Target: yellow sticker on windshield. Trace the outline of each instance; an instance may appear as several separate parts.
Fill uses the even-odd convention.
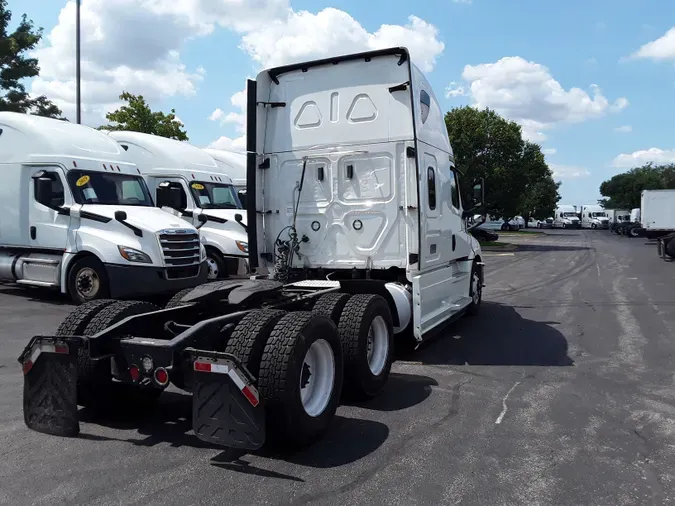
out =
[[[86,175],[85,175],[81,177],[76,181],[76,186],[79,187],[85,186],[85,185],[89,183],[90,179],[90,176]]]
[[[203,190],[204,188],[204,186],[202,184],[198,183],[192,183],[192,188],[198,190]]]

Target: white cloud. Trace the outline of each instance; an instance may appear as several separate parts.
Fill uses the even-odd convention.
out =
[[[225,114],[223,110],[219,108],[216,108],[211,114],[208,118],[211,121],[217,121],[221,119]]]
[[[541,142],[547,138],[546,132],[561,123],[577,123],[600,117],[609,112],[617,112],[628,106],[628,100],[622,97],[611,103],[603,94],[601,89],[595,83],[589,87],[590,93],[576,87],[565,90],[545,66],[517,57],[505,57],[494,63],[465,66],[462,75],[463,80],[468,84],[474,106],[481,108],[489,107],[507,118],[517,122],[523,127],[523,134],[526,138],[535,142]]]
[[[653,147],[645,150],[641,150],[630,153],[620,153],[612,162],[612,167],[628,169],[642,166],[650,162],[657,164],[666,164],[675,163],[675,149],[665,150]]]
[[[444,49],[444,43],[438,40],[438,28],[415,16],[409,16],[407,25],[381,25],[377,31],[370,33],[358,22],[346,12],[333,8],[326,8],[315,14],[307,11],[290,11],[289,15],[250,32],[243,36],[240,47],[255,61],[262,67],[269,67],[306,60],[373,49],[378,49],[394,46],[406,46],[410,51],[412,60],[425,72],[431,71]]]
[[[584,178],[590,176],[590,172],[586,169],[582,167],[564,165],[554,164],[549,164],[550,169],[553,171],[553,176],[555,180],[564,179],[569,179]]]
[[[673,27],[662,36],[655,40],[645,44],[632,54],[630,58],[643,59],[650,59],[658,61],[669,60],[675,60],[675,27]]]
[[[246,136],[241,136],[234,139],[226,136],[221,136],[216,140],[212,142],[207,146],[208,148],[225,150],[229,151],[246,152]]]
[[[552,155],[557,153],[557,149],[555,148],[544,148],[543,150],[542,148],[542,153],[546,155]]]
[[[613,129],[616,131],[614,132],[623,133],[628,133],[632,132],[632,127],[629,125],[623,125]]]
[[[465,88],[454,81],[451,81],[445,90],[446,92],[446,98],[452,98],[461,96],[465,96],[467,93]]]

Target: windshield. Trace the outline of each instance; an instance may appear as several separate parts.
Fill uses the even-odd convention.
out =
[[[596,217],[605,217],[607,216],[605,212],[596,212],[591,214],[593,215],[591,216]]]
[[[565,212],[563,213],[564,217],[577,217],[577,214],[573,212]]]
[[[145,182],[142,177],[125,174],[94,171],[71,170],[68,174],[68,179],[75,201],[79,204],[117,205],[134,206],[154,206]]]
[[[190,183],[191,191],[198,206],[203,209],[242,209],[241,203],[238,197],[237,192],[233,185],[220,183],[206,182],[200,182],[194,181]]]

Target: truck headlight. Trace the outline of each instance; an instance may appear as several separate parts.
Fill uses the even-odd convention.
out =
[[[200,262],[201,262],[205,261],[207,256],[205,247],[203,243],[201,244],[200,245]]]
[[[248,254],[248,243],[246,242],[239,241],[235,241],[236,245],[237,245],[238,249],[244,253]]]
[[[152,263],[151,257],[145,253],[139,250],[132,248],[124,246],[118,246],[118,249],[122,257],[126,259],[127,261],[137,263]]]

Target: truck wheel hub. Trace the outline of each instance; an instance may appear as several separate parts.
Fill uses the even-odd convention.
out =
[[[94,270],[90,268],[85,268],[79,272],[76,278],[76,288],[79,294],[83,296],[88,296],[94,294],[98,291],[100,284],[98,276]]]
[[[367,341],[367,358],[369,368],[372,374],[379,375],[385,367],[389,353],[389,331],[384,319],[378,315],[372,322],[369,329]]]
[[[217,279],[219,274],[219,269],[218,264],[214,258],[210,256],[208,256],[206,261],[209,270],[208,275],[208,279]]]

